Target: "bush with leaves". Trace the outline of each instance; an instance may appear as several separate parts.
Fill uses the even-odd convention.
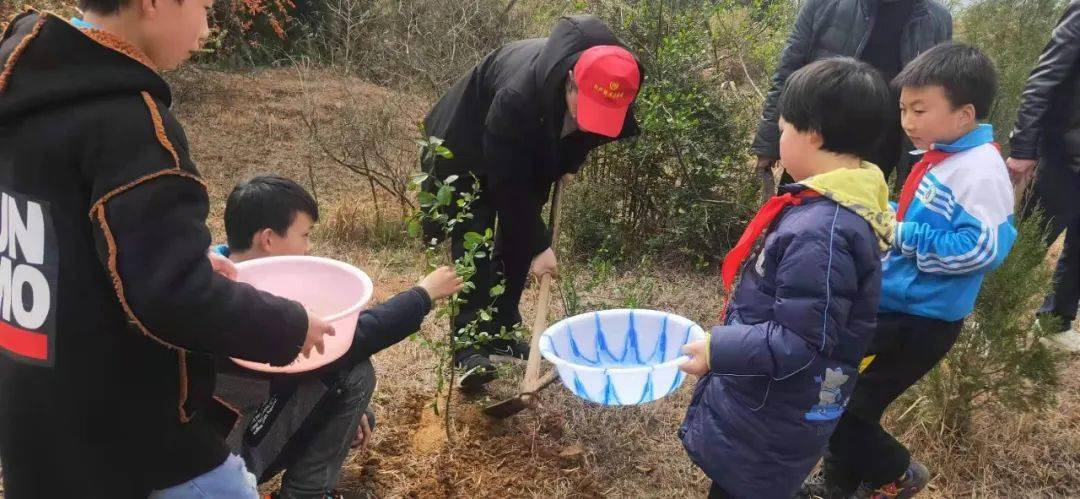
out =
[[[503,329],[493,336],[481,324],[492,321],[495,311],[494,301],[504,293],[505,285],[502,281],[487,291],[491,302],[478,310],[476,319],[455,330],[454,320],[466,302],[462,295],[476,289],[476,284],[473,280],[477,270],[477,259],[490,259],[494,249],[494,230],[488,227],[481,232],[467,232],[461,235],[465,252],[461,257],[452,260],[439,247],[440,241],[448,241],[459,225],[472,218],[472,206],[481,194],[478,178],[472,177],[471,189],[458,189],[454,184],[467,180],[455,175],[439,179],[434,172],[434,165],[439,158],[452,159],[453,155],[440,138],[430,137],[418,141],[425,171],[413,177],[411,187],[416,191],[419,208],[408,222],[409,235],[420,237],[423,225],[432,224],[440,229],[443,237],[425,241],[425,257],[430,271],[448,262],[465,282],[462,291],[453,295],[436,312],[436,319],[447,319],[450,325],[445,335],[432,337],[417,334],[416,339],[436,354],[436,393],[443,394],[444,426],[448,439],[453,440],[452,396],[457,375],[454,354],[465,349],[482,346],[496,340],[521,340],[521,328]],[[435,192],[419,189],[424,182],[429,182]],[[439,413],[438,396],[432,406],[434,412]]]

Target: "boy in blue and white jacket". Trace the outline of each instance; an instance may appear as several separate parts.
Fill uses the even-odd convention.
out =
[[[1014,197],[1007,169],[994,142],[992,126],[978,123],[987,116],[996,91],[996,73],[991,61],[974,47],[949,43],[936,46],[910,63],[892,83],[901,90],[900,106],[902,126],[923,157],[906,180],[898,203],[894,245],[883,258],[882,291],[876,332],[867,354],[868,365],[858,381],[847,408],[831,438],[823,470],[823,487],[815,495],[834,497],[911,497],[925,486],[929,479],[928,470],[912,458],[907,449],[881,427],[880,419],[887,406],[941,361],[961,333],[964,318],[971,313],[984,277],[1004,261],[1016,238],[1013,216]]]

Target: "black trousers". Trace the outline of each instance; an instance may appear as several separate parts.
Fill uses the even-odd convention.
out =
[[[1052,292],[1046,296],[1039,312],[1059,316],[1067,325],[1076,318],[1080,296],[1080,207],[1076,201],[1080,193],[1080,174],[1073,171],[1069,166],[1072,162],[1065,152],[1064,144],[1059,138],[1046,140],[1040,149],[1041,156],[1032,196],[1024,205],[1020,216],[1025,216],[1037,208],[1041,210],[1046,220],[1046,245],[1052,245],[1064,231],[1065,235],[1064,247],[1055,267]]]
[[[488,196],[483,195],[489,185],[484,177],[480,177],[480,194],[470,208],[472,217],[455,226],[450,235],[450,245],[452,258],[457,259],[465,255],[464,235],[470,232],[483,233],[489,229],[495,230],[494,253],[475,259],[477,269],[472,281],[475,285],[474,289],[462,295],[465,302],[454,320],[453,327],[456,332],[478,318],[479,311],[493,304],[496,309],[491,321],[480,322],[480,330],[496,336],[503,327],[510,328],[521,322],[519,303],[524,290],[533,256],[531,249],[514,244],[503,237],[503,231],[497,229],[498,212]],[[424,224],[425,241],[444,238],[441,228],[431,224]],[[462,174],[463,179],[453,183],[459,193],[472,191],[472,181],[465,181],[469,174]],[[495,299],[490,296],[490,289],[505,279],[504,293]],[[421,188],[434,193],[433,183],[429,178]],[[505,342],[497,341],[491,344],[496,346]]]
[[[903,314],[879,314],[877,330],[866,355],[875,355],[874,359],[858,380],[847,407],[831,437],[824,461],[824,471],[829,488],[850,494],[864,481],[875,488],[893,481],[905,472],[910,462],[910,454],[904,446],[881,427],[880,420],[887,407],[935,366],[949,352],[962,330],[963,321],[949,322]]]

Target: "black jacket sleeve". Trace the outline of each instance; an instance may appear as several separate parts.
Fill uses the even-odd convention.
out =
[[[800,11],[780,57],[778,66],[771,80],[771,87],[766,97],[756,135],[751,149],[756,155],[774,158],[779,158],[778,100],[790,75],[810,62],[814,35],[814,19],[822,2],[818,0],[808,0]]]
[[[432,306],[432,302],[428,294],[423,288],[414,287],[396,295],[390,299],[365,311],[359,316],[352,344],[346,354],[334,364],[339,365],[345,364],[351,365],[368,359],[377,353],[403,340],[420,329],[422,323]]]
[[[206,254],[212,240],[205,224],[209,208],[207,191],[187,156],[186,140],[174,119],[147,97],[141,108],[134,106],[122,110],[95,142],[87,166],[93,186],[94,198],[89,214],[94,228],[100,261],[111,279],[118,299],[130,322],[141,332],[171,346],[285,366],[296,357],[304,341],[307,328],[307,314],[301,305],[226,279],[213,271]]]
[[[531,146],[528,136],[536,140],[543,132],[539,130],[523,129],[527,120],[519,118],[527,114],[522,108],[521,97],[511,91],[505,90],[499,93],[494,100],[487,116],[482,141],[484,156],[484,169],[489,180],[486,192],[481,192],[479,196],[488,198],[498,212],[503,254],[534,257],[550,247],[551,236],[542,218],[542,211],[550,191],[551,181],[540,178],[534,156],[536,148]]]
[[[1044,120],[1053,103],[1053,98],[1062,83],[1069,78],[1075,69],[1080,52],[1080,2],[1072,1],[1067,8],[1030,75],[1022,95],[1022,102],[1018,112],[1017,121],[1010,139],[1010,156],[1021,159],[1036,159],[1038,154],[1038,145],[1044,125]]]

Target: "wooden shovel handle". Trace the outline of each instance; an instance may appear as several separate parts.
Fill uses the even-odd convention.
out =
[[[531,331],[530,350],[526,371],[521,387],[522,392],[530,391],[536,384],[541,365],[541,356],[539,352],[539,338],[548,325],[547,319],[551,295],[552,277],[549,273],[540,278],[540,289],[533,326]],[[562,192],[564,187],[564,180],[560,178],[556,184],[554,190],[551,209],[552,241],[552,248],[556,247],[559,235],[559,225]]]
[[[776,195],[776,183],[774,173],[772,168],[759,170],[758,174],[762,186],[761,199],[761,204],[764,205],[772,197]]]

